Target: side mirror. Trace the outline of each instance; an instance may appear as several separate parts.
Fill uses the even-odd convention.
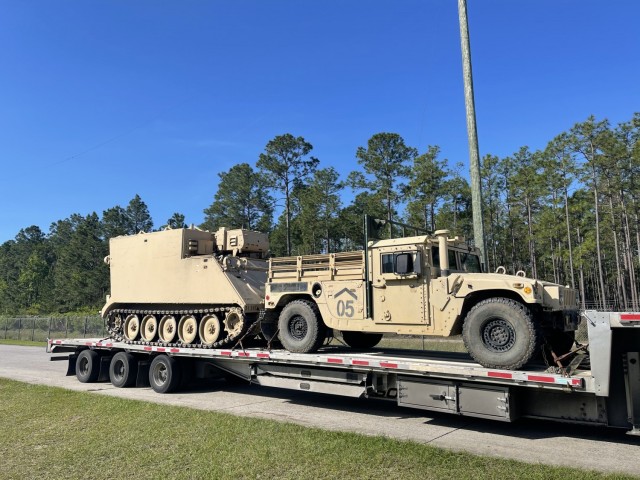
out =
[[[413,256],[411,253],[398,253],[395,258],[395,273],[399,275],[405,275],[414,273]]]

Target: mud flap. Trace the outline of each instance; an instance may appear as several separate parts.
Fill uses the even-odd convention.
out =
[[[70,354],[68,357],[68,364],[66,376],[75,376],[76,374],[76,362],[78,355],[78,354],[73,353],[75,354]]]
[[[149,377],[150,361],[138,361],[138,367],[136,379],[136,387],[150,387]]]

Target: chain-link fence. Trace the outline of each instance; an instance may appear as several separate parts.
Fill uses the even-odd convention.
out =
[[[44,317],[40,316],[8,317],[0,318],[0,338],[18,340],[44,341],[48,338],[93,338],[106,336],[104,321],[99,315],[94,316]]]

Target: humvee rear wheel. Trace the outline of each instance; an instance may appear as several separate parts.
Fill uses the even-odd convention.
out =
[[[157,355],[152,362],[149,371],[149,381],[153,390],[158,393],[169,393],[177,389],[180,383],[180,366],[175,358],[170,357],[166,355]]]
[[[279,338],[284,348],[292,352],[301,353],[306,353],[316,351],[322,344],[325,338],[326,328],[315,305],[307,300],[296,300],[286,305],[280,314],[278,323],[279,331]]]
[[[140,332],[140,321],[137,315],[131,314],[126,317],[124,325],[124,335],[126,339],[131,341],[135,340],[138,336]]]
[[[358,349],[366,349],[375,347],[381,340],[384,334],[348,331],[343,331],[342,334],[343,339],[347,345],[353,348]]]
[[[207,345],[211,345],[217,341],[220,335],[221,331],[221,324],[217,316],[213,314],[209,314],[204,316],[201,320],[199,328],[199,332],[200,338],[203,344]]]
[[[493,297],[480,302],[472,308],[465,318],[463,329],[463,338],[465,346],[475,361],[488,368],[517,369],[529,361],[537,349],[539,333],[537,327],[534,323],[531,312],[523,305],[513,300],[499,297]]]
[[[176,333],[177,327],[177,323],[175,317],[171,315],[165,315],[160,319],[159,330],[159,336],[162,341],[166,343],[170,343],[174,340]]]
[[[158,330],[158,323],[156,317],[153,315],[146,315],[143,319],[140,327],[141,333],[143,340],[150,342],[154,340]]]
[[[192,315],[183,315],[179,322],[177,331],[179,339],[182,343],[189,344],[193,343],[196,338],[198,331],[196,318]]]

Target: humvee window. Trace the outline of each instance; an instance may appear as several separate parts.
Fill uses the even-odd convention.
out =
[[[449,249],[448,251],[449,263],[449,268],[451,271],[455,271],[460,270],[457,260],[456,251],[454,250]]]
[[[388,254],[383,254],[381,257],[381,265],[382,273],[394,273],[398,275],[417,274],[421,274],[421,257],[419,253],[415,252],[400,252],[402,253]]]
[[[470,273],[482,273],[479,257],[475,254],[471,253],[462,253],[460,254],[462,266],[463,271]]]
[[[394,255],[392,254],[383,254],[381,263],[382,267],[382,272],[380,273],[394,273]]]

